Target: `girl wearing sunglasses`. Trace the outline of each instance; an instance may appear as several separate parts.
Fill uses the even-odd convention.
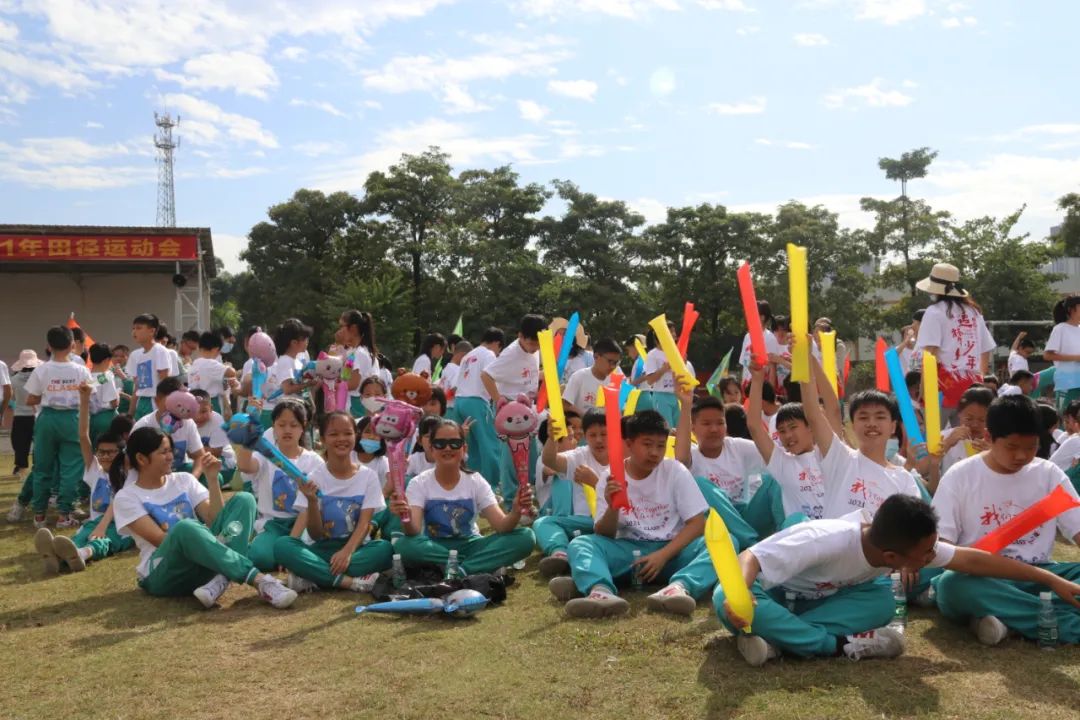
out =
[[[524,559],[531,554],[535,541],[532,529],[518,526],[521,518],[521,508],[531,504],[531,488],[524,487],[515,495],[510,513],[504,513],[499,506],[489,483],[484,477],[463,467],[465,435],[461,427],[453,420],[439,419],[427,435],[436,466],[414,478],[408,486],[405,499],[394,494],[390,510],[399,515],[408,509],[410,520],[402,524],[405,535],[394,547],[408,566],[446,565],[450,550],[456,550],[465,574],[489,573]],[[476,521],[478,515],[483,517],[495,532],[482,537]]]

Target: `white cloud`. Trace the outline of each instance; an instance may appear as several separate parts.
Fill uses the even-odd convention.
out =
[[[474,113],[490,110],[491,106],[484,104],[473,97],[464,86],[453,83],[445,85],[442,97],[449,113],[453,114]]]
[[[869,83],[859,86],[838,89],[828,92],[822,99],[823,104],[830,109],[852,108],[856,106],[873,107],[902,107],[913,103],[913,98],[897,90],[888,90],[883,87],[884,80],[880,78],[875,78]]]
[[[698,5],[707,10],[717,10],[741,12],[754,12],[754,10],[746,5],[744,0],[698,0]]]
[[[7,22],[0,17],[0,41],[14,41],[19,33],[18,28],[15,24]]]
[[[339,154],[344,150],[344,146],[340,143],[335,142],[315,141],[308,141],[293,145],[292,149],[301,154],[311,157],[316,157],[334,154]]]
[[[238,94],[266,99],[268,90],[278,86],[278,78],[273,68],[262,57],[249,52],[235,51],[221,53],[208,53],[188,60],[184,63],[182,73],[173,73],[158,69],[154,73],[158,79],[176,82],[185,88],[223,90],[232,90]]]
[[[195,145],[215,145],[223,143],[225,138],[241,142],[249,142],[266,148],[278,148],[278,142],[273,133],[265,129],[259,121],[253,118],[225,111],[220,107],[214,104],[187,94],[177,94],[165,96],[165,104],[183,116],[183,121],[178,133]]]
[[[798,141],[776,141],[766,138],[756,138],[754,142],[759,145],[780,147],[797,150],[809,150],[816,149],[815,145],[809,143]]]
[[[679,0],[523,0],[515,4],[516,9],[524,14],[535,17],[544,17],[554,19],[569,15],[592,13],[601,14],[631,20],[639,19],[645,17],[653,10],[676,11],[680,9]]]
[[[377,135],[374,148],[365,153],[325,167],[317,171],[311,181],[312,186],[325,190],[356,190],[362,187],[371,172],[384,169],[400,160],[402,153],[420,153],[435,144],[450,155],[456,165],[474,167],[485,163],[498,164],[508,163],[531,164],[545,162],[537,153],[550,143],[543,136],[531,133],[507,136],[493,136],[487,133],[476,134],[467,126],[437,117],[402,127],[394,127]]]
[[[223,261],[225,269],[230,272],[235,273],[243,271],[247,267],[246,263],[240,260],[240,253],[248,246],[248,240],[246,236],[222,232],[214,228],[213,235],[214,255]]]
[[[594,100],[598,87],[598,83],[587,80],[553,80],[548,83],[548,89],[553,93],[576,99],[590,101]]]
[[[667,218],[668,205],[654,198],[646,197],[640,197],[627,202],[631,209],[645,217],[648,224],[656,224],[665,222]]]
[[[55,87],[69,94],[86,91],[98,84],[75,67],[71,62],[59,55],[52,55],[60,61],[36,54],[25,54],[0,48],[0,102],[24,103],[31,98],[30,84],[45,87]]]
[[[84,126],[89,129],[103,129],[104,125],[98,122],[92,121],[87,121]]]
[[[61,190],[91,190],[124,187],[154,181],[156,170],[150,158],[152,147],[148,142],[142,148],[134,143],[93,144],[74,137],[51,137],[47,138],[25,138],[17,146],[0,142],[0,174],[8,181],[32,187],[43,187]],[[134,157],[143,156],[138,164],[117,165],[117,161],[131,161]]]
[[[919,17],[927,13],[927,6],[925,0],[858,0],[857,19],[880,22],[886,25],[896,25]]]
[[[518,100],[517,104],[521,118],[531,122],[540,122],[550,113],[549,109],[532,100]]]
[[[329,102],[302,99],[296,98],[290,99],[289,105],[295,107],[310,107],[337,117],[346,117],[348,115]]]
[[[214,169],[210,172],[211,176],[224,179],[235,179],[244,178],[266,174],[270,171],[266,167],[253,166],[244,168],[218,168]]]
[[[1080,147],[1080,123],[1044,123],[1025,126],[1013,131],[992,136],[988,139],[994,142],[1007,143],[1036,144],[1040,149],[1051,151]],[[973,138],[979,142],[984,138]]]
[[[649,83],[650,92],[657,97],[665,97],[669,95],[676,89],[677,83],[675,74],[669,67],[660,67],[653,71],[650,76]]]
[[[798,33],[793,35],[793,39],[797,45],[804,47],[817,47],[829,45],[829,39],[824,35],[816,33]]]
[[[302,62],[306,60],[308,56],[308,50],[299,46],[288,46],[279,53],[280,57],[286,60],[294,62]]]
[[[943,19],[941,22],[942,27],[949,29],[953,29],[963,27],[965,26],[970,27],[977,25],[979,21],[973,16],[965,16],[963,17],[951,17]]]
[[[765,112],[767,101],[765,97],[761,96],[755,96],[745,100],[732,103],[711,103],[706,108],[712,113],[720,115],[736,115],[759,114]]]

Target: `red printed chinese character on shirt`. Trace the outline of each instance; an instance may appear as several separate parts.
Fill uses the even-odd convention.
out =
[[[991,505],[990,507],[984,506],[984,513],[980,518],[980,523],[985,526],[989,526],[992,522],[995,526],[1000,524],[1000,514],[996,505]]]

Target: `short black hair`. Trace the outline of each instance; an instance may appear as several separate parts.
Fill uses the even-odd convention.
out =
[[[776,403],[776,392],[772,384],[768,381],[764,381],[762,384],[762,401],[768,403]]]
[[[150,327],[156,330],[159,326],[160,322],[156,315],[148,313],[137,315],[132,322],[133,325],[142,325]]]
[[[235,334],[231,327],[227,326],[222,326],[215,331],[223,338],[235,338]]]
[[[1009,383],[1012,385],[1017,385],[1023,381],[1034,379],[1035,375],[1029,371],[1021,369],[1016,371],[1010,376]]]
[[[1080,418],[1080,400],[1072,400],[1064,409],[1063,416],[1075,419]]]
[[[921,322],[923,319],[925,313],[925,309],[919,309],[914,312],[912,316],[912,322]]]
[[[448,424],[452,424],[457,428],[457,424],[447,418],[429,415],[422,418],[419,422],[417,428],[417,439],[425,437],[432,439],[438,428],[443,426],[444,423]],[[418,441],[413,449],[413,454],[425,451],[421,443]],[[460,432],[464,438],[464,431]]]
[[[1060,417],[1055,407],[1049,403],[1043,402],[1036,403],[1038,413],[1042,424],[1042,428],[1039,438],[1039,447],[1037,453],[1037,457],[1047,459],[1052,455],[1051,451],[1055,444],[1053,433],[1060,421]]]
[[[791,332],[791,321],[788,316],[778,315],[773,318],[772,325],[772,331],[781,330]]]
[[[481,335],[481,343],[498,343],[501,345],[505,345],[505,333],[499,327],[490,327]]]
[[[51,350],[58,351],[66,350],[71,348],[73,343],[73,335],[70,329],[64,326],[54,326],[49,329],[46,334],[47,344]]]
[[[156,397],[166,397],[172,393],[178,391],[186,389],[178,376],[170,376],[161,380],[157,385],[156,392]]]
[[[217,350],[223,347],[223,341],[221,336],[217,332],[207,331],[197,337],[198,345],[201,350]]]
[[[543,316],[536,314],[527,314],[521,320],[519,327],[519,332],[521,336],[527,339],[534,340],[538,338],[538,333],[549,325]]]
[[[85,338],[85,333],[81,327],[74,327],[70,328],[72,335],[74,341],[79,342],[84,342]]]
[[[1018,345],[1018,349],[1035,349],[1036,345],[1031,339],[1025,338],[1020,341]]]
[[[195,330],[189,330],[182,333],[181,340],[184,341],[188,341],[198,343],[201,338],[199,331]]]
[[[884,407],[888,410],[893,421],[900,422],[900,417],[899,408],[897,402],[893,396],[874,389],[869,389],[857,393],[851,398],[849,415],[853,419],[859,409],[865,406],[879,406]]]
[[[910,370],[905,375],[905,384],[909,389],[913,387],[920,387],[922,379],[922,372],[918,370]]]
[[[443,388],[434,385],[431,389],[431,399],[436,400],[440,405],[440,410],[439,415],[441,416],[446,414],[447,406],[447,397]]]
[[[626,440],[631,440],[644,435],[667,437],[671,431],[667,422],[661,414],[654,410],[649,409],[638,412],[632,415],[622,418],[621,423],[622,436]]]
[[[111,349],[114,354],[119,351],[125,352],[130,354],[130,349],[128,345],[122,344],[113,345]]]
[[[988,387],[992,383],[996,387],[1000,386],[1000,382],[997,376],[992,374],[988,374],[983,376],[981,384]]]
[[[112,419],[108,428],[107,432],[122,437],[128,435],[131,431],[134,425],[134,420],[130,415],[124,414],[119,414]]]
[[[465,338],[455,333],[452,333],[447,336],[447,342],[450,347],[454,347]]]
[[[724,406],[724,411],[727,436],[735,438],[752,439],[749,429],[748,421],[746,412],[743,406],[737,403],[729,403]]]
[[[358,453],[362,452],[361,439],[362,434],[372,422],[373,417],[368,414],[356,421],[356,431],[357,441],[355,449]],[[387,451],[385,439],[379,437],[380,448],[371,454],[375,457],[381,457],[385,455]]]
[[[993,390],[985,386],[970,386],[961,396],[957,405],[957,412],[961,411],[967,407],[974,404],[989,408],[996,396]]]
[[[170,339],[170,334],[167,325],[163,323],[159,323],[155,331],[155,340],[159,341],[166,341]]]
[[[691,411],[692,420],[696,418],[701,411],[709,409],[717,410],[722,413],[725,412],[724,403],[719,398],[709,395],[698,398],[694,402]]]
[[[582,433],[586,432],[592,427],[596,425],[606,425],[606,414],[604,409],[594,407],[587,410],[582,418]]]
[[[594,355],[613,354],[617,354],[621,356],[621,349],[614,339],[608,338],[602,338],[593,344],[593,351]]]
[[[211,398],[209,394],[206,390],[200,388],[198,389],[193,389],[188,391],[200,402],[205,401],[209,402]]]
[[[899,493],[890,496],[882,503],[874,515],[869,531],[870,542],[879,550],[903,554],[909,552],[926,538],[937,533],[938,518],[935,510],[925,500],[908,495]]]
[[[990,404],[987,414],[986,424],[992,441],[1004,438],[1014,434],[1025,436],[1040,436],[1043,431],[1043,425],[1039,410],[1034,401],[1023,395],[1016,394],[999,397]]]
[[[112,349],[109,345],[102,343],[96,343],[89,348],[88,352],[91,362],[95,364],[111,360],[112,354]]]
[[[285,355],[292,341],[310,338],[312,334],[312,328],[304,324],[301,320],[295,318],[291,318],[286,320],[277,327],[274,334],[275,352],[279,355]]]
[[[783,382],[785,393],[788,402],[801,402],[801,387],[799,383],[791,381],[790,377],[787,377]]]
[[[794,420],[807,423],[803,406],[801,402],[788,402],[781,406],[776,414],[776,424],[778,427],[781,423]]]
[[[114,432],[110,428],[100,435],[98,437],[95,444],[95,449],[103,443],[108,443],[117,445],[122,453],[123,449],[123,439],[121,434]]]

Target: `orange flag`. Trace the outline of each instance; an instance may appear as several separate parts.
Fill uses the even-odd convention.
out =
[[[88,351],[95,343],[91,336],[83,329],[84,339],[84,350]],[[75,319],[73,311],[67,321],[66,325],[68,328],[73,330],[77,328],[81,329],[81,327]],[[88,356],[86,362],[87,368],[92,366]]]

